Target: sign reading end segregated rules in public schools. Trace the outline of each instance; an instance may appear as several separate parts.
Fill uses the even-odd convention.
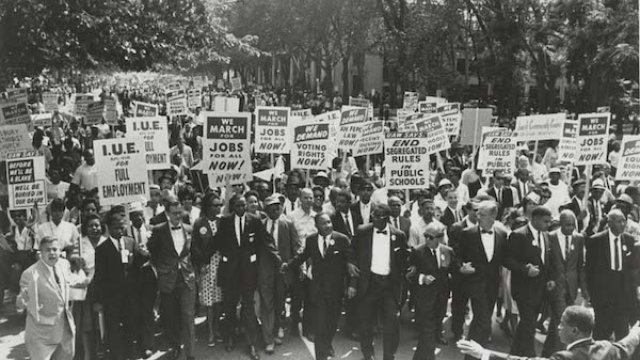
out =
[[[429,158],[430,154],[429,150],[430,144],[427,133],[423,132],[407,132],[403,133],[389,133],[384,140],[385,150],[386,183],[388,189],[400,190],[409,189],[423,189],[429,187]]]
[[[117,205],[148,200],[149,192],[144,139],[140,138],[119,138],[115,139],[97,140],[93,143],[97,167],[98,186],[101,205]]]
[[[252,168],[250,152],[251,113],[228,113],[204,112],[205,124],[205,137],[203,141],[204,151],[204,171],[207,175],[210,187],[240,184],[250,181],[252,176]]]

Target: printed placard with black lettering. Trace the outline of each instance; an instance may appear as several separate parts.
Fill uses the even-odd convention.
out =
[[[166,110],[167,116],[175,116],[180,115],[187,114],[187,96],[184,90],[174,90],[166,92],[167,104],[167,108]]]
[[[158,169],[168,169],[171,165],[170,152],[168,136],[168,123],[165,117],[158,116],[154,117],[138,117],[126,119],[126,138],[144,138],[145,154],[147,169],[151,170]]]
[[[31,121],[31,117],[28,110],[26,103],[4,103],[0,105],[0,126],[5,125],[27,124],[31,132],[33,127]]]
[[[293,143],[291,151],[291,167],[300,169],[311,170],[326,170],[331,166],[331,162],[335,156],[335,143],[330,140],[330,124],[327,122],[319,122],[314,119],[309,119],[293,127]]]
[[[149,190],[144,139],[140,138],[115,138],[117,139],[95,140],[94,145],[95,160],[98,165],[97,172],[99,195],[101,205],[112,205],[127,204],[133,202],[146,201],[149,196]]]
[[[6,161],[6,170],[9,199],[9,209],[31,209],[37,201],[38,204],[46,204],[45,171],[45,160],[43,156],[20,158]]]
[[[622,143],[619,163],[616,172],[616,180],[620,181],[627,180],[632,181],[640,179],[640,136],[625,136]]]
[[[485,170],[486,175],[491,175],[496,171],[501,171],[506,175],[512,175],[515,169],[516,153],[517,153],[516,140],[509,129],[505,128],[487,127],[482,127],[482,143],[479,152],[478,163],[477,168]]]
[[[611,113],[592,113],[590,114],[580,114],[578,121],[579,126],[578,133],[578,154],[575,165],[601,164],[607,162],[607,145],[609,133],[609,128]]]
[[[430,188],[429,161],[430,154],[429,149],[430,144],[428,138],[429,134],[422,132],[407,132],[403,133],[387,133],[384,142],[385,149],[384,155],[384,159],[386,182],[386,188],[395,190],[416,189]]]
[[[94,98],[93,94],[76,94],[75,97],[74,114],[79,117],[83,117],[85,116],[87,112],[87,105],[95,101]]]
[[[250,147],[251,113],[228,113],[204,112],[205,136],[203,140],[204,154],[204,173],[208,174],[209,186],[213,187],[245,183],[251,180],[252,170]]]
[[[289,153],[291,149],[289,125],[289,121],[290,107],[256,107],[255,148],[255,153],[280,154],[284,154]]]
[[[352,156],[360,156],[378,154],[382,153],[384,138],[384,129],[382,121],[368,121],[362,127],[362,134],[357,143]]]
[[[345,151],[352,151],[362,133],[362,126],[367,120],[367,109],[365,108],[347,106],[343,106],[341,112],[341,117],[339,126],[339,130],[337,134],[338,149]]]
[[[134,116],[137,117],[154,117],[159,115],[158,105],[148,103],[140,102],[134,102]]]
[[[565,119],[564,121],[563,128],[562,136],[558,145],[558,162],[563,163],[574,163],[576,158],[578,146],[578,142],[577,138],[578,132],[578,121]]]
[[[6,125],[0,126],[0,158],[6,159],[10,153],[13,153],[23,151],[27,151],[33,148],[31,141],[27,124],[17,124],[13,125]]]

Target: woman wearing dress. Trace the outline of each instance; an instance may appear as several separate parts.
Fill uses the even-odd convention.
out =
[[[98,328],[92,308],[93,304],[93,293],[92,282],[95,271],[95,248],[107,238],[103,234],[103,228],[100,216],[96,214],[90,214],[83,218],[83,222],[81,228],[81,237],[77,251],[84,264],[84,271],[87,277],[86,283],[88,284],[85,299],[81,301],[74,301],[72,309],[76,325],[76,333],[78,337],[76,355],[76,359],[80,359],[89,360],[97,358],[95,333]]]
[[[202,201],[202,210],[200,216],[194,223],[192,235],[192,259],[199,270],[199,303],[207,308],[208,338],[208,347],[214,347],[216,342],[222,340],[218,327],[219,318],[221,314],[222,290],[218,284],[217,273],[218,267],[220,260],[220,253],[216,251],[213,255],[208,251],[210,242],[214,241],[214,237],[217,232],[219,224],[219,216],[222,205],[222,201],[219,196],[215,193],[210,192],[205,195]]]

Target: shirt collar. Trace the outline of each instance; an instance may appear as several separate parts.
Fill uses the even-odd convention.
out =
[[[589,338],[585,338],[577,340],[568,345],[567,345],[566,349],[569,350],[584,342],[586,342],[590,343],[594,340],[590,337]]]
[[[610,242],[613,242],[616,237],[617,237],[621,239],[621,234],[617,236],[612,233],[610,229],[609,231],[608,229],[609,237]]]
[[[533,227],[530,221],[527,225],[533,236],[535,240],[539,240],[538,236],[540,235],[540,232]]]
[[[471,227],[477,225],[477,223],[473,223],[469,220],[468,216],[465,216],[464,220],[466,225],[466,227]]]

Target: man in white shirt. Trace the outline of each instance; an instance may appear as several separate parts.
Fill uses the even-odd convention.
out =
[[[35,248],[39,250],[39,243],[42,238],[49,236],[58,239],[61,248],[68,252],[71,248],[77,245],[80,238],[77,228],[74,224],[63,220],[65,208],[63,200],[59,199],[55,199],[50,203],[51,221],[40,224],[37,228],[36,233],[36,244]]]
[[[446,227],[441,222],[434,218],[435,210],[435,206],[433,200],[429,199],[420,199],[420,212],[421,216],[419,220],[415,222],[412,221],[410,231],[408,245],[414,249],[424,244],[426,240],[425,235],[426,228],[428,224],[433,223],[440,227],[445,234],[442,240],[444,244],[448,244],[448,237],[446,236]]]
[[[81,190],[86,191],[92,190],[98,187],[97,176],[97,167],[95,163],[95,159],[93,151],[94,150],[88,149],[84,151],[83,157],[85,161],[76,171],[73,178],[72,183],[78,186]]]
[[[314,235],[317,231],[315,224],[315,220],[316,212],[312,210],[313,200],[313,192],[309,188],[305,188],[300,191],[300,207],[293,211],[290,215],[290,217],[293,222],[302,244],[308,236]]]
[[[448,190],[453,188],[453,185],[449,179],[445,178],[438,183],[438,189],[437,187],[438,193],[434,197],[433,201],[435,205],[440,211],[444,212],[447,206],[446,193]]]
[[[543,205],[551,211],[552,217],[553,219],[557,219],[559,216],[559,207],[569,202],[571,199],[569,196],[569,190],[567,184],[561,180],[561,172],[559,168],[554,168],[549,171],[549,182],[548,187],[551,192],[551,198]]]

